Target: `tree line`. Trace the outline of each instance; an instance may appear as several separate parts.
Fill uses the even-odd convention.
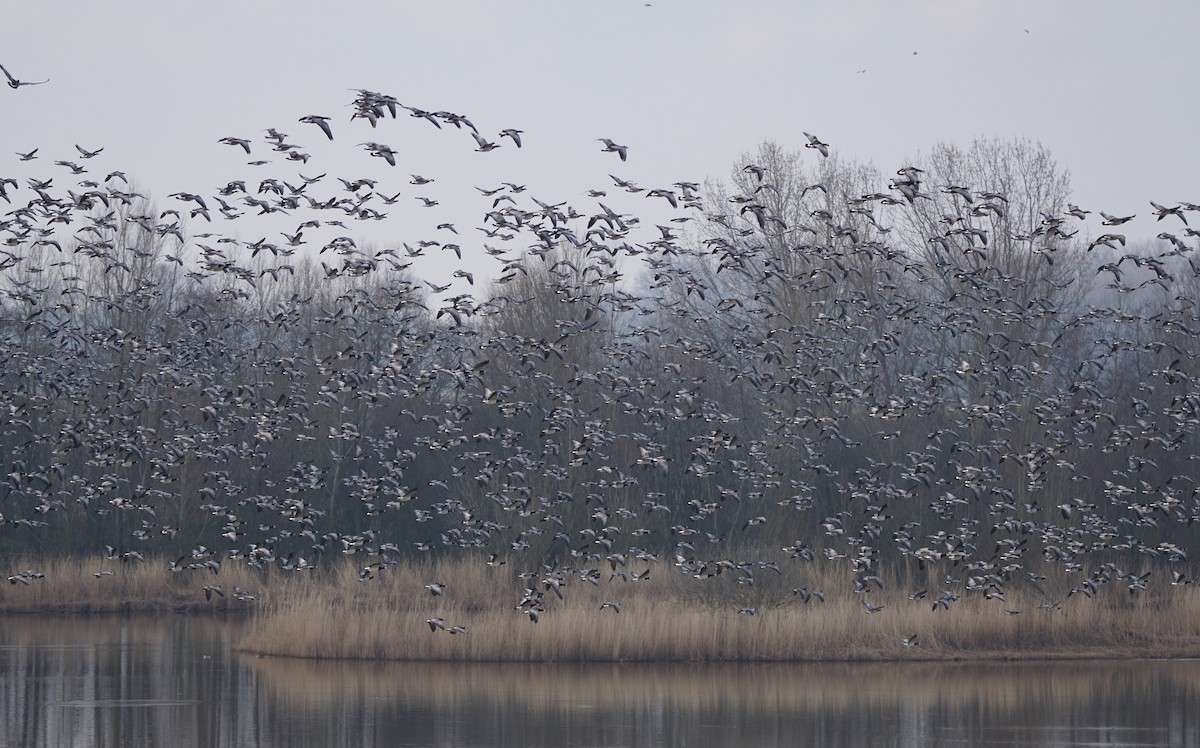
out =
[[[150,200],[72,205],[71,234],[44,233],[48,208],[32,204],[8,217],[0,320],[0,443],[7,467],[0,489],[4,554],[131,553],[187,559],[204,547],[259,565],[294,567],[337,553],[400,556],[464,549],[545,562],[634,551],[677,560],[734,556],[764,547],[876,569],[887,561],[922,575],[932,568],[1077,565],[1118,558],[1181,560],[1195,550],[1197,378],[1195,234],[1165,234],[1141,244],[1090,234],[1099,215],[1070,204],[1070,178],[1043,147],[1030,141],[978,140],[966,149],[944,144],[893,175],[833,157],[815,162],[769,142],[736,163],[730,181],[673,190],[674,219],[653,228],[605,205],[639,205],[640,193],[610,198],[587,216],[547,203],[513,204],[485,215],[485,227],[509,230],[501,274],[472,293],[436,292],[405,268],[403,253],[342,237],[313,258],[263,241],[213,244],[164,229]]]

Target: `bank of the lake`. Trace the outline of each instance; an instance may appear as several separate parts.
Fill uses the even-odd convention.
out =
[[[365,581],[358,566],[342,561],[311,573],[256,570],[238,562],[173,572],[165,562],[116,563],[102,559],[61,560],[40,565],[37,577],[3,586],[0,613],[82,614],[106,612],[186,613],[246,611],[250,617],[239,648],[249,653],[278,657],[418,661],[631,662],[804,661],[1200,657],[1200,593],[1194,586],[1160,583],[1134,595],[1118,580],[1090,596],[1067,593],[1080,579],[1058,573],[1037,584],[1006,590],[1003,600],[964,587],[948,607],[934,604],[941,591],[914,595],[913,579],[886,579],[857,595],[838,571],[820,564],[757,575],[755,585],[738,584],[734,578],[690,579],[661,564],[638,582],[605,575],[593,582],[566,575],[561,600],[542,578],[521,578],[503,566],[489,566],[478,559],[402,564],[374,570]],[[541,593],[537,622],[519,605],[527,585]],[[843,591],[804,604],[794,588]],[[444,586],[444,594],[434,595],[426,586]]]
[[[175,562],[176,572],[168,559],[125,560],[95,556],[44,559],[13,559],[6,562],[7,584],[0,584],[0,614],[37,614],[82,615],[114,613],[181,613],[253,610],[263,590],[277,586],[278,573],[253,569],[242,562],[219,563],[214,557],[186,563]]]
[[[512,746],[617,745],[755,748],[791,744],[852,748],[921,748],[970,745],[1128,745],[1174,747],[1200,745],[1200,661],[765,663],[663,663],[659,664],[386,662],[262,658],[237,651],[248,623],[240,617],[199,615],[43,616],[0,616],[0,744],[36,748],[169,745],[184,748],[234,748],[252,744],[266,748],[378,747],[399,745],[506,748]]]

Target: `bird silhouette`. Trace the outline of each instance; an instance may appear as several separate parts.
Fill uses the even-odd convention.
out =
[[[2,65],[0,65],[0,71],[5,75],[9,87],[15,90],[23,86],[27,86],[40,85],[49,82],[49,79],[38,81],[21,81],[16,78]]]
[[[619,145],[607,138],[601,138],[597,140],[605,144],[604,152],[617,152],[622,162],[627,161],[627,154],[628,150],[627,146]]]

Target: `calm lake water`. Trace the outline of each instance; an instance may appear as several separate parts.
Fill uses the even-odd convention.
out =
[[[910,746],[1200,746],[1200,661],[1143,661],[1114,663],[778,665],[739,666],[489,665],[317,663],[247,657],[234,652],[240,625],[210,618],[123,619],[101,618],[61,620],[19,617],[0,619],[0,743],[28,748],[173,746],[178,748],[453,746]]]

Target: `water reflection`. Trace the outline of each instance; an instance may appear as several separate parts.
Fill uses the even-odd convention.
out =
[[[884,664],[694,666],[373,664],[243,658],[232,651],[241,627],[235,623],[195,617],[160,620],[99,618],[65,621],[24,618],[0,620],[0,738],[6,746],[193,746],[205,748],[243,746],[556,746],[567,745],[808,746],[1111,745],[1200,746],[1200,665],[1199,661],[1029,664]]]

